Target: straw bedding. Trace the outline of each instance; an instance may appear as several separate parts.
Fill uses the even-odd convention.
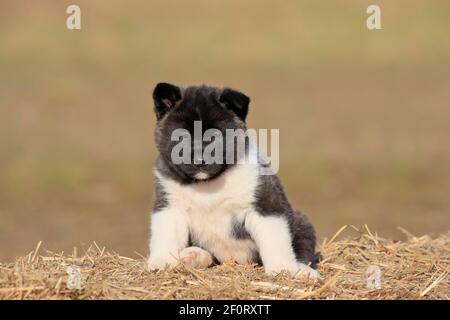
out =
[[[157,272],[147,272],[144,267],[145,257],[136,255],[136,258],[124,257],[94,243],[81,254],[75,249],[70,254],[45,252],[40,242],[36,249],[12,263],[0,263],[0,299],[449,299],[449,288],[450,232],[434,238],[427,235],[419,237],[414,236],[405,231],[406,239],[402,241],[395,241],[381,238],[374,234],[365,226],[360,229],[344,226],[332,237],[323,241],[319,247],[324,258],[317,268],[324,279],[314,283],[305,283],[282,274],[273,277],[265,275],[261,267],[225,264],[204,270],[194,269],[181,265],[176,268]],[[68,278],[67,267],[78,266],[81,273],[81,289],[69,289],[67,285]],[[377,266],[381,272],[379,289],[367,287],[367,270],[370,265]]]

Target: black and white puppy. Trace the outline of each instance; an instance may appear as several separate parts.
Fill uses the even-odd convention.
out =
[[[156,197],[151,219],[150,256],[148,260],[148,270],[162,269],[167,266],[175,266],[180,260],[195,267],[207,267],[215,263],[234,261],[241,264],[258,263],[264,266],[266,273],[271,274],[287,271],[294,276],[305,278],[316,279],[320,277],[315,268],[318,256],[315,252],[316,237],[313,228],[304,215],[293,210],[287,199],[276,175],[260,175],[261,164],[256,163],[232,164],[221,163],[207,164],[174,164],[171,158],[172,149],[177,142],[171,139],[172,132],[176,129],[183,128],[193,134],[194,121],[202,121],[202,130],[214,128],[223,132],[227,129],[246,129],[245,121],[250,100],[246,95],[233,89],[204,86],[194,86],[183,88],[165,83],[158,83],[153,92],[154,105],[157,121],[155,132],[155,140],[159,155],[156,161],[155,182]],[[254,152],[254,147],[248,147],[246,152]]]

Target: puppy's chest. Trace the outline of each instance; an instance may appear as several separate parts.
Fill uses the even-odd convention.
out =
[[[252,262],[256,248],[254,243],[245,231],[244,224],[246,215],[253,210],[254,195],[257,181],[249,172],[241,171],[240,180],[232,174],[211,182],[186,186],[177,185],[165,186],[168,194],[169,206],[178,210],[186,215],[192,244],[199,246],[211,252],[220,262],[233,260],[239,263],[247,263]]]
[[[203,219],[215,221],[224,220],[239,216],[243,212],[251,208],[253,200],[253,191],[237,187],[238,191],[226,188],[222,190],[205,189],[201,190],[195,187],[186,187],[184,188],[170,190],[170,197],[169,204],[173,206],[187,214],[191,219]]]
[[[184,193],[174,194],[169,204],[186,215],[190,230],[198,234],[204,234],[211,233],[227,235],[232,233],[232,230],[235,224],[244,221],[246,213],[251,209],[252,205],[250,199],[232,194],[213,194],[193,192],[190,190],[184,190]]]
[[[235,261],[242,264],[251,263],[253,260],[256,248],[253,241],[246,232],[244,226],[245,217],[251,208],[251,202],[234,202],[230,199],[223,199],[223,203],[217,203],[213,206],[205,207],[194,205],[185,211],[187,216],[191,245],[202,247],[212,253],[220,262],[229,261]]]
[[[225,216],[229,216],[238,215],[244,211],[251,209],[254,201],[258,180],[257,169],[251,166],[242,165],[231,168],[219,177],[213,180],[205,182],[186,185],[182,185],[173,181],[162,178],[160,180],[166,194],[168,205],[182,211],[192,217],[210,217],[216,219],[225,219]]]

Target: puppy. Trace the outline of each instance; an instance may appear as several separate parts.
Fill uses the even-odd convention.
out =
[[[196,161],[190,154],[191,163],[173,163],[173,150],[177,142],[172,139],[173,130],[181,129],[194,136],[194,122],[201,121],[203,131],[213,128],[221,132],[231,129],[246,129],[246,121],[250,99],[244,94],[233,89],[204,86],[194,86],[183,88],[165,83],[158,83],[154,90],[153,95],[156,118],[155,141],[158,152],[155,171],[155,200],[151,218],[150,256],[148,260],[149,271],[177,265],[181,261],[194,267],[203,268],[222,262],[233,261],[240,264],[258,263],[263,265],[267,274],[275,274],[285,271],[299,278],[316,279],[321,277],[315,269],[318,256],[315,252],[315,236],[314,229],[305,216],[295,211],[291,206],[276,175],[261,175],[262,163],[208,163]],[[245,154],[258,152],[253,145],[246,140]],[[202,141],[191,145],[204,151],[208,144]]]

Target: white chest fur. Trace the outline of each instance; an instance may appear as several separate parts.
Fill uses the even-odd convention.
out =
[[[179,212],[185,216],[190,232],[196,243],[213,254],[220,262],[233,260],[239,263],[247,263],[251,261],[253,252],[257,249],[255,243],[250,239],[236,239],[233,235],[233,228],[236,222],[243,222],[247,214],[253,211],[254,194],[258,181],[258,166],[248,164],[236,165],[214,180],[190,185],[182,185],[175,181],[165,178],[156,171],[156,176],[164,189],[168,202],[168,208]]]

